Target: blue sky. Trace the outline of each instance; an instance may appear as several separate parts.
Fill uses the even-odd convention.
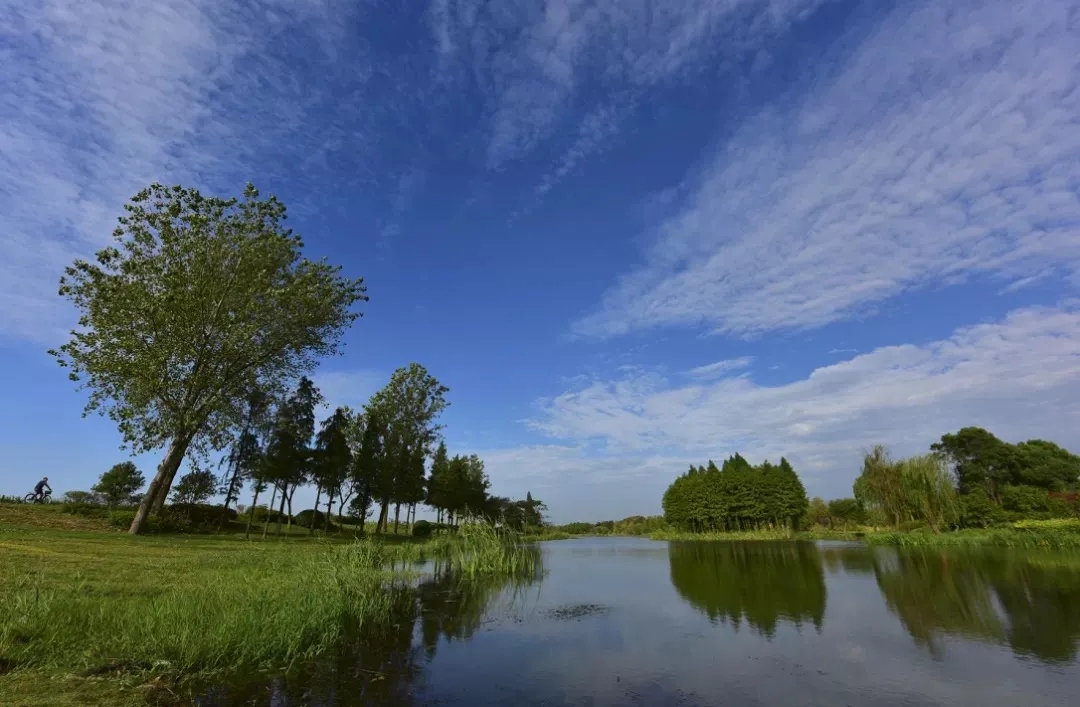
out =
[[[44,473],[59,491],[84,487],[125,455],[108,420],[79,417],[84,400],[44,351],[62,340],[74,314],[55,293],[62,266],[104,245],[126,199],[153,180],[237,195],[246,180],[282,198],[311,255],[326,256],[366,279],[371,299],[342,356],[323,365],[316,378],[331,403],[359,405],[400,365],[419,360],[451,389],[445,436],[452,451],[483,456],[497,494],[543,498],[558,521],[657,513],[662,490],[688,464],[740,451],[753,460],[788,455],[813,495],[847,496],[864,448],[881,441],[900,454],[922,451],[942,433],[977,424],[1013,441],[1040,435],[1080,450],[1080,4],[1062,0],[896,2],[847,0],[591,0],[381,2],[0,0],[0,382],[0,493],[23,493]],[[157,458],[138,459],[149,474]]]

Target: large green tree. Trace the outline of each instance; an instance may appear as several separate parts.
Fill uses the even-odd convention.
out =
[[[102,497],[110,508],[117,505],[129,503],[134,495],[145,484],[145,478],[132,461],[127,461],[115,465],[100,476],[99,481],[90,489]]]
[[[432,453],[441,427],[436,421],[448,404],[444,395],[449,391],[419,363],[412,363],[395,371],[387,385],[375,393],[367,405],[366,412],[376,417],[385,428],[382,443],[383,461],[376,484],[381,508],[377,527],[381,531],[387,528],[389,504],[412,503],[417,498],[422,499],[422,482],[418,488],[416,476],[423,477],[423,460]]]
[[[766,528],[795,528],[806,513],[809,503],[802,483],[788,461],[784,457],[778,466],[764,460],[759,466],[753,466],[739,454],[735,454],[718,467],[710,460],[706,466],[693,466],[670,485],[663,497],[664,517],[670,524],[693,531],[733,531]]]
[[[313,478],[318,488],[315,507],[318,512],[319,496],[324,489],[327,493],[327,521],[331,520],[335,498],[340,501],[343,486],[348,480],[352,462],[352,451],[349,446],[348,429],[350,422],[351,412],[346,408],[338,407],[330,417],[324,420],[316,437]]]
[[[302,376],[296,389],[279,409],[275,425],[265,453],[264,465],[266,476],[276,487],[279,504],[276,526],[280,534],[281,519],[287,504],[290,523],[292,514],[292,497],[298,487],[308,482],[314,472],[315,464],[315,452],[311,445],[316,423],[315,410],[322,401],[321,393],[310,379]]]
[[[319,359],[338,352],[342,334],[359,315],[352,306],[366,298],[363,280],[344,278],[336,266],[302,258],[302,239],[284,226],[286,207],[274,197],[262,199],[250,183],[241,200],[203,196],[197,189],[154,184],[133,196],[114,233],[115,244],[99,251],[93,261],[79,259],[66,269],[58,291],[79,310],[79,328],[71,332],[71,339],[52,354],[90,394],[86,410],[104,413],[116,422],[126,444],[139,453],[163,447],[167,450],[129,529],[138,534],[151,507],[161,508],[182,460],[189,451],[201,454],[226,447],[244,417],[247,395],[254,390],[274,390],[313,367]]]

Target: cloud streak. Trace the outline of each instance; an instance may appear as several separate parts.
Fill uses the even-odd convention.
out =
[[[87,257],[108,240],[123,203],[151,181],[185,182],[204,188],[238,189],[259,160],[264,180],[276,177],[275,160],[263,161],[267,154],[302,156],[288,161],[291,175],[302,177],[339,136],[331,126],[315,139],[296,138],[310,112],[320,110],[326,87],[316,82],[301,84],[290,70],[288,54],[300,38],[317,40],[311,61],[331,61],[344,13],[333,0],[296,3],[276,1],[253,6],[245,3],[174,0],[149,4],[131,1],[49,0],[33,3],[0,0],[0,250],[5,254],[0,267],[0,335],[49,342],[72,321],[54,293],[61,270],[76,257]],[[346,84],[337,85],[337,102],[348,105],[353,99]],[[339,60],[339,68],[362,65],[363,56]]]
[[[693,325],[735,335],[814,327],[867,312],[877,303],[911,289],[988,276],[1016,282],[1054,272],[1075,278],[1080,265],[1080,57],[1075,50],[1077,5],[1046,0],[1015,2],[970,0],[945,3],[903,3],[836,67],[822,67],[802,94],[750,117],[705,169],[696,193],[661,228],[642,265],[612,286],[596,309],[572,327],[579,335],[607,337],[662,325]]]
[[[673,81],[684,80],[721,55],[733,58],[755,49],[824,2],[820,0],[668,0],[540,0],[495,6],[478,0],[436,0],[428,15],[441,70],[454,80],[474,82],[486,99],[488,120],[487,166],[495,170],[530,153],[575,115],[585,115],[572,131],[577,136],[554,168],[540,183],[543,193],[585,155],[596,150],[615,133],[613,108],[596,95],[621,94],[623,105],[617,109],[628,114],[642,91]]]

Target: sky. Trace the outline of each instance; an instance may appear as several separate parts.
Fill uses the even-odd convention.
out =
[[[179,183],[224,196],[239,195],[247,181],[283,200],[310,257],[325,257],[366,280],[370,296],[341,356],[325,361],[314,377],[330,404],[360,406],[399,366],[418,361],[450,388],[444,435],[451,452],[482,456],[496,494],[543,499],[557,522],[660,513],[663,489],[688,466],[739,452],[753,462],[787,456],[813,496],[848,497],[865,449],[880,442],[899,455],[922,453],[944,433],[979,425],[1010,441],[1044,437],[1080,452],[1080,12],[1080,0],[531,0],[516,2],[373,0],[0,0],[0,386],[0,493],[22,495],[44,474],[57,492],[88,488],[108,466],[128,458],[109,419],[81,415],[86,399],[45,351],[63,341],[77,314],[56,292],[63,266],[106,245],[125,202],[149,182]],[[136,459],[149,477],[159,455]]]

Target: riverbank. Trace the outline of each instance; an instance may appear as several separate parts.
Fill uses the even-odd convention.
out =
[[[252,543],[234,535],[134,537],[125,534],[74,530],[15,529],[5,526],[0,534],[0,705],[158,704],[162,695],[188,683],[227,673],[271,670],[316,658],[349,637],[389,617],[401,593],[396,591],[428,560],[448,561],[462,578],[494,574],[527,574],[537,572],[538,552],[523,543],[498,537],[488,526],[463,526],[458,536],[419,541],[362,540],[345,543],[318,539]]]
[[[868,544],[911,547],[956,546],[983,546],[1043,549],[1080,550],[1080,520],[1073,519],[1019,521],[1007,526],[984,529],[965,529],[936,533],[926,528],[903,532],[868,527],[846,530],[815,529],[811,531],[767,530],[736,532],[716,532],[694,533],[674,531],[662,531],[650,534],[650,539],[665,541],[759,541],[792,540],[843,540],[862,541]]]

